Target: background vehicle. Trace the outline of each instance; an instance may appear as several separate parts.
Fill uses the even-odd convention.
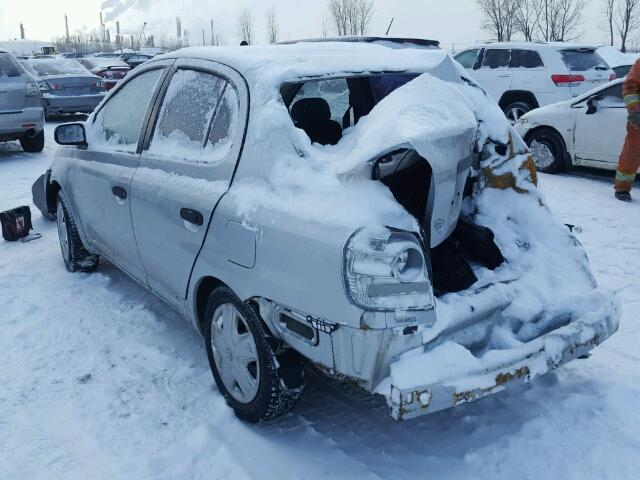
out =
[[[455,406],[535,377],[586,353],[616,331],[619,317],[610,296],[596,289],[583,251],[566,228],[541,206],[528,151],[494,103],[481,94],[445,52],[337,42],[273,46],[186,49],[159,57],[135,69],[86,122],[61,125],[54,131],[59,148],[49,176],[54,200],[62,257],[69,271],[96,269],[101,254],[180,312],[202,333],[214,380],[236,414],[247,421],[271,420],[292,408],[304,389],[303,356],[323,371],[385,396],[395,419],[408,418]],[[482,203],[483,226],[460,214],[465,197],[470,209]],[[481,156],[486,183],[476,176]],[[554,278],[550,291],[541,279]]]
[[[617,78],[624,78],[640,55],[637,53],[623,53],[615,47],[611,46],[599,47],[597,52],[615,72]]]
[[[24,151],[31,152],[41,152],[44,147],[44,113],[42,108],[40,91],[37,84],[25,71],[16,59],[8,52],[0,51],[0,141],[19,140]]]
[[[84,58],[92,55],[88,54],[90,53],[70,52],[64,52],[56,55],[57,57],[65,59],[77,59]]]
[[[129,53],[125,53],[121,54],[118,58],[130,66],[131,70],[132,69],[153,58],[153,55],[148,55],[142,54],[138,52],[133,52]]]
[[[537,168],[545,172],[556,172],[561,171],[572,165],[593,167],[611,170],[616,170],[626,133],[627,113],[622,94],[623,78],[593,90],[573,100],[562,102],[535,110],[523,116],[516,125],[517,130],[531,148]]]
[[[130,69],[129,65],[122,61],[116,58],[90,57],[86,57],[78,59],[79,63],[89,70],[93,74],[102,78],[105,84],[106,90],[110,90],[112,88],[121,80],[126,76]]]
[[[606,63],[596,52],[596,47],[558,43],[530,43],[489,43],[462,51],[454,57],[468,72],[498,103],[509,120],[513,122],[532,109],[573,98],[601,84],[609,82],[615,78],[615,74]]]
[[[21,62],[27,72],[31,73],[37,80],[42,96],[42,104],[46,115],[81,112],[86,113],[90,112],[102,101],[107,91],[103,80],[90,72],[77,61],[68,59],[47,59],[37,58],[26,60]]]

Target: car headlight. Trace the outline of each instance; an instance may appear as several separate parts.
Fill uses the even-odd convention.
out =
[[[434,301],[432,287],[429,277],[427,262],[420,242],[416,235],[406,232],[396,231],[383,227],[381,228],[365,228],[358,231],[350,238],[345,247],[344,269],[345,285],[347,292],[354,303],[367,310],[387,311],[429,309],[434,308]]]

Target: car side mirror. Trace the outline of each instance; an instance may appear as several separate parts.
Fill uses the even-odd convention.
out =
[[[59,126],[55,129],[54,136],[56,143],[63,145],[74,145],[85,146],[87,145],[85,129],[83,124],[79,123],[67,123]]]
[[[598,108],[599,98],[596,96],[592,96],[594,97],[590,97],[587,101],[587,109],[586,114],[589,115],[595,114],[598,110]]]

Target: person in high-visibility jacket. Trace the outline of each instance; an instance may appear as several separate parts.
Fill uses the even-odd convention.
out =
[[[615,182],[615,196],[620,200],[630,202],[631,198],[630,192],[638,170],[640,167],[640,59],[638,59],[628,74],[623,86],[623,96],[628,113],[627,134],[616,173]]]

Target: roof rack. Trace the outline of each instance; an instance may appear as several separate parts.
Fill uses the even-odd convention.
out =
[[[390,42],[400,44],[407,44],[425,47],[439,47],[441,42],[434,40],[410,38],[386,37],[364,36],[338,36],[336,37],[327,37],[303,39],[290,40],[278,42],[280,45],[313,42],[346,42],[361,43]]]

